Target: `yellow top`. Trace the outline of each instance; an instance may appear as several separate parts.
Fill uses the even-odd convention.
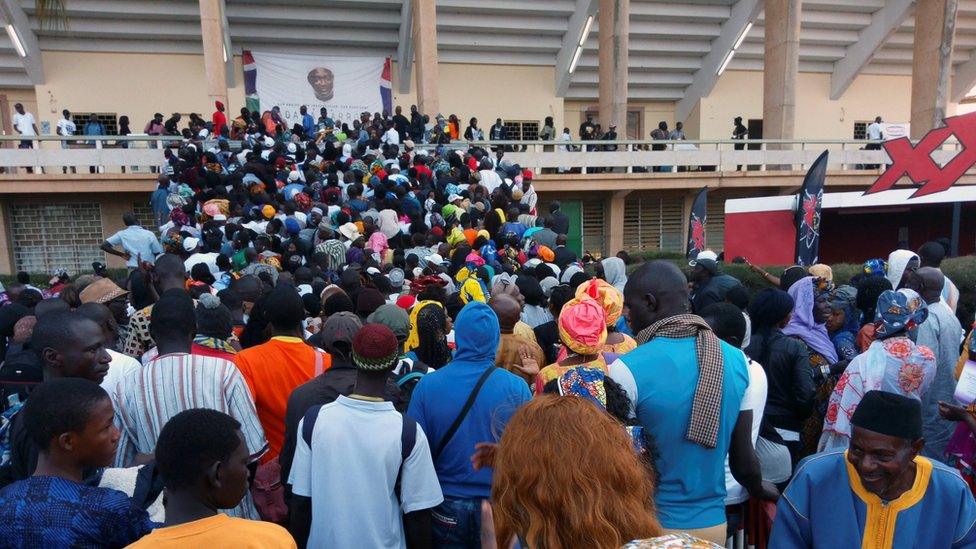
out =
[[[862,542],[862,549],[888,549],[892,547],[898,513],[913,506],[921,501],[925,495],[932,471],[932,463],[927,459],[920,456],[916,457],[914,461],[916,465],[916,476],[912,487],[897,498],[886,503],[878,496],[868,491],[862,484],[859,476],[855,468],[847,459],[848,452],[845,452],[845,462],[852,491],[866,504],[867,514]]]
[[[303,339],[299,337],[289,336],[275,336],[270,339],[281,341],[288,343],[304,343]]]
[[[187,549],[193,547],[249,549],[296,549],[296,543],[287,530],[273,523],[228,517],[222,513],[214,516],[174,526],[158,528],[129,546],[136,549],[157,548]]]

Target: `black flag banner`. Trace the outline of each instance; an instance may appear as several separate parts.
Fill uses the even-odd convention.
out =
[[[707,200],[708,192],[708,187],[704,187],[698,193],[693,203],[689,216],[687,251],[687,259],[695,259],[700,252],[705,251],[706,247]]]
[[[818,263],[819,259],[820,229],[824,182],[828,156],[826,149],[809,168],[798,196],[795,214],[796,240],[796,261],[798,265],[808,266]]]

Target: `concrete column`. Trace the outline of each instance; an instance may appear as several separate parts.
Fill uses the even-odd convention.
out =
[[[605,233],[607,236],[605,243],[604,257],[608,257],[612,256],[624,248],[624,226],[625,204],[625,197],[632,192],[629,190],[621,190],[611,194],[609,199],[606,203]]]
[[[12,274],[16,272],[10,226],[8,211],[8,204],[6,200],[0,201],[0,273],[5,273]]]
[[[913,60],[911,106],[911,124],[910,133],[912,139],[920,139],[931,129],[943,125],[942,120],[946,115],[950,88],[951,58],[957,7],[957,0],[925,0],[916,3]]]
[[[220,101],[226,105],[228,101],[227,82],[227,69],[225,61],[223,16],[224,0],[199,0],[199,4],[206,80],[206,86],[208,97],[210,103],[209,108],[213,109],[213,102]],[[225,53],[230,56],[230,51]]]
[[[767,0],[765,3],[764,44],[763,107],[763,137],[767,139],[794,139],[794,131],[799,45],[802,0]]]
[[[415,60],[414,64],[416,72],[418,109],[421,113],[429,116],[432,121],[439,112],[438,63],[436,13],[435,0],[411,0],[413,4],[413,35]]]
[[[627,123],[629,43],[629,14],[630,0],[599,0],[599,121],[604,130],[608,130],[610,124],[616,124],[618,139],[627,139]]]

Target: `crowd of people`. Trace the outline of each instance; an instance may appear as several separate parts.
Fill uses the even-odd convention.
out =
[[[752,266],[770,285],[755,294],[727,273],[715,252],[703,251],[684,268],[664,259],[634,266],[626,253],[600,259],[567,248],[568,219],[556,201],[540,204],[530,171],[506,161],[503,150],[416,149],[411,120],[397,112],[390,121],[364,113],[359,125],[370,136],[363,142],[318,129],[316,120],[290,129],[249,111],[228,124],[243,148],[232,150],[223,126],[194,127],[180,148],[167,151],[169,168],[150,199],[156,226],[144,228],[132,213],[100,249],[125,260],[127,276],[113,278],[101,263],[75,279],[62,270],[41,290],[24,274],[5,288],[0,309],[0,385],[4,393],[0,441],[0,547],[223,547],[723,547],[730,536],[777,504],[770,547],[976,547],[976,504],[973,499],[976,417],[963,382],[971,347],[955,314],[960,292],[938,268],[947,251],[938,241],[869,261],[854,279],[838,286],[828,265],[793,266],[776,275]]]

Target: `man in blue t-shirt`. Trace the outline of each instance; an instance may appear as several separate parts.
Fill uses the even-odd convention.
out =
[[[688,288],[686,276],[672,262],[656,261],[643,264],[628,280],[624,294],[630,324],[640,346],[610,365],[610,376],[625,389],[633,404],[637,419],[653,436],[660,455],[656,463],[658,470],[658,487],[655,497],[659,521],[665,529],[688,532],[697,537],[721,544],[726,541],[725,495],[725,459],[728,454],[733,476],[755,496],[775,499],[775,487],[763,483],[757,469],[742,462],[754,458],[751,448],[751,416],[740,417],[740,405],[749,382],[749,375],[744,355],[740,350],[720,340],[700,317],[688,314]]]
[[[302,105],[300,108],[300,113],[302,117],[302,127],[305,134],[306,138],[311,138],[311,137],[315,131],[315,122],[312,116],[308,114],[306,105]]]
[[[154,264],[157,256],[164,252],[161,245],[153,232],[143,228],[136,217],[132,212],[127,212],[121,217],[126,228],[117,232],[109,237],[101,244],[100,249],[108,253],[125,259],[127,267],[131,270],[139,268],[138,260]],[[119,251],[116,246],[122,247],[123,251]]]
[[[499,321],[493,310],[483,303],[471,302],[461,310],[455,323],[456,350],[452,361],[445,366],[422,377],[412,394],[408,415],[415,419],[429,439],[435,467],[445,501],[432,511],[435,546],[480,546],[481,524],[481,502],[491,496],[492,471],[488,468],[473,469],[472,458],[479,443],[497,443],[505,426],[517,408],[532,398],[526,381],[503,369],[495,367],[495,357],[500,338]],[[487,376],[470,409],[452,436],[448,440],[448,431],[459,415],[465,403],[483,375]]]

